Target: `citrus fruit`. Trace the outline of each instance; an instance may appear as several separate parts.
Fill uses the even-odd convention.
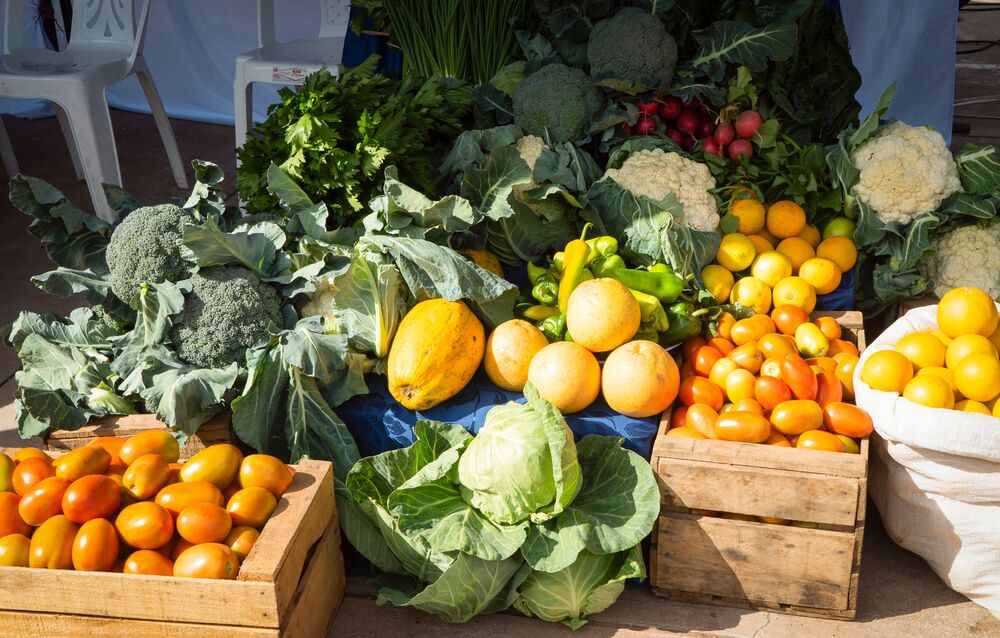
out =
[[[751,272],[752,276],[764,282],[769,286],[773,287],[782,279],[792,275],[792,265],[789,259],[781,253],[772,250],[758,254],[753,262]]]
[[[989,338],[997,329],[1000,319],[994,302],[987,293],[977,288],[961,287],[951,290],[942,297],[938,305],[937,318],[940,329],[947,335],[953,338],[968,334],[976,334]]]
[[[910,380],[905,386],[902,394],[904,398],[927,407],[949,409],[953,408],[955,403],[954,394],[949,384],[942,378],[932,375],[918,375]]]
[[[767,230],[776,237],[783,238],[793,237],[801,233],[806,224],[806,216],[804,210],[795,202],[788,200],[781,200],[771,205],[767,212],[766,222]]]
[[[821,242],[821,237],[819,229],[816,226],[807,224],[797,236],[808,242],[812,247],[816,248]]]
[[[938,329],[931,332],[932,335],[940,341],[947,347],[952,342],[952,338],[947,335],[939,329]]]
[[[755,199],[747,198],[733,200],[729,210],[731,214],[739,220],[739,233],[746,235],[756,233],[764,228],[765,220],[765,210],[763,205]]]
[[[856,226],[854,221],[846,217],[836,217],[826,224],[823,230],[823,239],[827,239],[831,237],[840,237],[853,238]]]
[[[537,389],[540,395],[565,414],[581,411],[596,399],[600,391],[601,369],[592,353],[574,342],[561,341],[550,344],[541,350],[533,357],[529,366],[528,379]]]
[[[800,277],[793,276],[782,279],[774,288],[772,298],[775,306],[784,305],[789,305],[797,307],[808,313],[812,312],[816,304],[816,291],[813,286]]]
[[[736,282],[732,290],[730,296],[730,301],[753,309],[756,313],[761,314],[767,313],[771,306],[772,295],[770,287],[762,281],[754,277],[745,277]]]
[[[939,367],[944,366],[946,350],[945,346],[929,332],[919,332],[906,335],[897,342],[895,347],[896,351],[908,358],[917,370],[929,367]]]
[[[945,361],[948,368],[954,371],[963,359],[969,356],[976,354],[984,354],[992,356],[996,358],[997,352],[992,343],[984,337],[974,334],[965,334],[954,339],[947,347]]]
[[[861,378],[864,382],[874,389],[886,392],[902,392],[913,376],[913,367],[909,360],[900,353],[890,350],[882,350],[871,355],[866,361],[862,369]]]
[[[752,234],[747,236],[754,245],[758,254],[769,251],[774,250],[774,245],[768,238],[761,234]]]
[[[948,382],[954,391],[954,373],[950,370],[944,367],[925,367],[916,371],[917,376],[924,375],[929,375],[936,376],[943,379]]]
[[[701,273],[701,278],[704,285],[709,292],[720,302],[724,302],[728,299],[735,281],[731,272],[724,267],[717,264],[710,264],[703,269]]]
[[[799,276],[813,286],[818,294],[829,294],[839,287],[841,279],[841,271],[833,261],[822,258],[812,258],[803,263],[799,269]]]
[[[797,272],[803,263],[815,256],[815,252],[812,246],[804,240],[798,237],[793,237],[782,240],[778,243],[775,249],[786,256],[792,264],[793,270]]]
[[[745,270],[750,267],[756,255],[756,249],[753,243],[746,235],[739,233],[733,233],[723,236],[715,260],[721,265],[732,272],[737,272]]]
[[[995,355],[985,354],[973,354],[963,359],[954,370],[956,389],[966,398],[982,402],[992,401],[1000,394],[1000,362]]]
[[[519,319],[511,319],[497,326],[487,340],[483,366],[488,378],[496,385],[508,391],[522,391],[527,379],[529,364],[534,355],[548,344],[546,337],[532,323]]]
[[[566,327],[573,341],[593,352],[607,352],[632,339],[639,327],[641,320],[640,306],[628,288],[615,279],[609,278],[599,278],[583,282],[575,288],[569,298],[566,314]]]
[[[955,403],[955,409],[963,412],[990,415],[992,414],[989,408],[983,403],[970,399],[966,399]]]
[[[856,262],[858,254],[857,249],[853,241],[846,237],[839,237],[835,236],[824,240],[817,246],[816,251],[817,257],[824,258],[834,262],[842,272],[846,272],[852,269]]]

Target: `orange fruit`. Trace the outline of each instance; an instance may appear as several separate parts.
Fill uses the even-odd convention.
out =
[[[982,402],[993,401],[1000,393],[1000,362],[995,355],[983,354],[973,354],[961,360],[957,367],[953,369],[956,389],[966,398]]]
[[[813,248],[817,248],[821,241],[821,235],[819,229],[813,225],[807,224],[797,236],[802,239],[808,242]]]
[[[874,389],[886,392],[893,392],[902,393],[907,384],[913,377],[913,367],[909,360],[901,354],[893,350],[882,350],[871,355],[866,361],[862,369],[861,378],[864,382]]]
[[[816,248],[816,253],[817,257],[825,258],[835,263],[842,272],[847,272],[851,270],[857,262],[858,252],[856,247],[853,241],[846,237],[831,237],[822,241]]]
[[[743,234],[748,235],[760,232],[765,227],[765,209],[763,205],[755,199],[745,198],[734,199],[730,205],[729,212],[739,220],[739,227],[738,232]]]
[[[766,220],[767,231],[776,237],[783,238],[794,237],[802,232],[806,225],[806,218],[805,211],[795,202],[788,200],[782,200],[771,204],[767,211]]]
[[[797,272],[801,266],[808,260],[815,257],[815,253],[813,247],[806,241],[797,237],[790,237],[781,241],[776,245],[775,250],[780,253],[786,256],[792,265],[793,271]]]
[[[780,280],[772,292],[772,299],[775,306],[784,305],[790,305],[800,308],[808,314],[814,310],[816,305],[816,289],[801,277],[793,276]]]
[[[842,275],[841,271],[833,261],[817,257],[809,259],[802,264],[798,271],[798,276],[814,287],[817,294],[821,295],[831,293],[839,287]]]

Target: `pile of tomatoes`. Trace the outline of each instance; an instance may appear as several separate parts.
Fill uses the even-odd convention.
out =
[[[274,456],[255,454],[244,457],[238,448],[227,444],[210,446],[180,465],[178,443],[169,432],[150,429],[128,439],[105,436],[55,459],[34,448],[19,449],[12,457],[0,453],[0,566],[65,569],[198,578],[235,579],[242,560],[248,555],[262,529],[293,480],[293,470]]]
[[[812,321],[802,308],[786,305],[775,308],[770,314],[758,314],[738,321],[726,313],[719,321],[716,336],[708,339],[698,336],[683,343],[679,402],[672,412],[667,436],[745,442],[823,451],[859,453],[859,439],[868,437],[874,427],[867,412],[849,402],[853,399],[853,375],[859,356],[857,346],[842,337],[841,327],[832,317],[824,316]]]

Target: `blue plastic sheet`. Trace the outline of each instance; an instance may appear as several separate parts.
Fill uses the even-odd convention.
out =
[[[338,407],[337,412],[347,425],[358,444],[362,455],[367,456],[411,445],[414,440],[412,427],[418,419],[426,419],[459,424],[475,435],[480,429],[490,408],[510,401],[525,402],[522,393],[503,390],[494,385],[481,373],[457,395],[443,404],[426,411],[414,412],[404,408],[394,400],[388,391],[384,377],[373,376],[367,379],[371,393],[357,397]],[[659,416],[640,419],[623,416],[613,411],[600,398],[583,412],[566,416],[567,423],[577,439],[589,434],[612,435],[624,437],[624,446],[648,459],[658,427]]]
[[[843,274],[840,286],[832,292],[825,295],[819,295],[817,298],[816,310],[826,311],[853,310],[857,309],[855,297],[855,285],[858,274],[858,266],[855,266],[853,269]]]

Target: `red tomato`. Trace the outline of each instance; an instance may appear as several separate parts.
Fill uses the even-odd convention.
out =
[[[55,470],[50,461],[39,457],[29,457],[16,465],[12,473],[11,481],[15,492],[20,496],[24,496],[30,489],[34,485],[47,478],[55,476]]]
[[[788,401],[792,399],[792,392],[788,387],[781,379],[767,376],[760,376],[755,383],[755,398],[765,410],[772,410],[781,403]]]
[[[57,477],[50,477],[34,485],[29,492],[22,497],[18,507],[18,512],[24,521],[33,526],[39,526],[47,520],[61,513],[61,505],[64,494],[70,485],[70,480]]]
[[[764,442],[764,444],[782,447],[792,447],[792,445],[787,437],[786,437],[781,433],[773,429],[772,430],[768,438]]]
[[[71,521],[81,524],[93,519],[110,517],[119,510],[121,499],[121,488],[112,478],[102,475],[88,475],[74,481],[68,488],[62,498],[62,510]]]
[[[682,356],[684,360],[689,360],[693,359],[695,353],[700,347],[705,346],[707,342],[702,336],[698,335],[699,336],[692,337],[682,343],[681,350]]]
[[[802,309],[796,306],[788,305],[779,305],[772,310],[771,316],[777,328],[782,334],[789,335],[794,335],[796,329],[799,325],[808,321],[810,316]]]
[[[854,405],[841,402],[832,402],[824,407],[824,422],[827,428],[835,433],[854,438],[864,438],[870,435],[873,430],[873,423],[869,414],[864,410]]]
[[[788,386],[796,398],[806,400],[815,400],[818,387],[816,375],[807,363],[797,355],[793,354],[786,356],[782,363],[782,371],[781,378]]]
[[[16,493],[10,492],[0,492],[0,538],[13,534],[21,534],[25,536],[31,536],[31,527],[21,517],[19,511],[19,503],[21,499]]]
[[[716,412],[720,410],[724,402],[725,397],[722,389],[707,379],[700,377],[689,377],[682,382],[680,386],[678,396],[682,403],[689,406],[697,403],[701,403],[711,406]]]
[[[709,340],[708,345],[713,347],[720,351],[724,356],[729,354],[735,347],[733,343],[727,339],[722,337],[715,337]]]
[[[716,361],[723,357],[723,353],[711,345],[706,345],[697,349],[694,354],[693,365],[696,374],[703,377],[708,377],[709,372]]]
[[[123,572],[127,574],[137,574],[159,576],[173,576],[173,562],[158,552],[150,550],[139,550],[131,554],[125,562],[123,568]]]
[[[830,340],[829,350],[827,354],[832,357],[838,354],[843,353],[849,354],[855,357],[859,357],[859,351],[856,345],[848,341],[839,338]]]
[[[102,518],[95,518],[84,523],[77,532],[72,547],[71,556],[74,569],[81,571],[110,571],[114,566],[118,556],[119,548],[119,541],[116,529],[110,522]]]
[[[731,339],[735,345],[739,346],[752,341],[756,341],[768,334],[775,332],[775,324],[769,316],[759,314],[737,321],[734,325],[731,332]]]
[[[816,401],[820,406],[824,408],[829,404],[842,401],[843,395],[842,385],[833,370],[824,370],[820,373],[817,373],[817,392]]]
[[[685,422],[685,416],[689,406],[683,405],[675,405],[671,413],[669,425],[670,429],[684,426]]]
[[[732,360],[740,367],[754,374],[758,373],[764,361],[764,357],[758,348],[758,342],[752,341],[739,346],[729,353],[728,358]]]
[[[841,327],[833,317],[829,316],[821,316],[816,319],[815,322],[821,331],[829,340],[840,339],[842,332]]]

